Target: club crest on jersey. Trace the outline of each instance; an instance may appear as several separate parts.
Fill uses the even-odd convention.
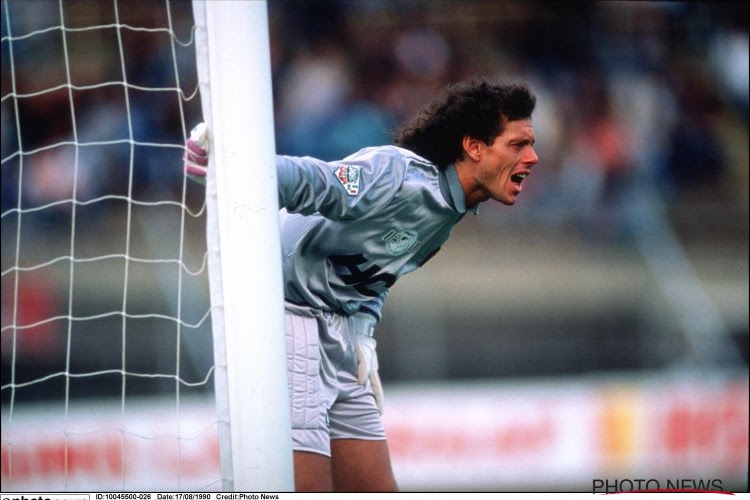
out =
[[[398,232],[392,229],[387,232],[382,238],[385,243],[386,250],[390,255],[397,256],[402,255],[411,251],[418,245],[418,236],[416,232],[407,230]]]
[[[349,166],[341,164],[335,172],[336,178],[340,181],[349,195],[354,196],[358,194],[360,189],[360,167],[356,166]]]

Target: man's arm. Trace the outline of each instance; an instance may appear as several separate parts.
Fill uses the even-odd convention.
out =
[[[374,298],[365,302],[360,305],[360,312],[364,312],[368,313],[372,315],[379,321],[382,315],[382,309],[385,301],[388,295],[389,290],[385,289],[381,294]]]
[[[350,317],[350,323],[351,335],[355,342],[358,373],[358,383],[363,386],[369,381],[372,390],[374,394],[378,409],[382,414],[384,399],[382,385],[379,375],[379,367],[376,349],[377,343],[374,337],[374,331],[378,321],[373,315],[367,312],[359,312]]]
[[[355,219],[378,210],[389,202],[399,190],[405,174],[405,164],[401,156],[392,151],[385,153],[375,148],[368,148],[337,162],[328,162],[310,157],[276,156],[279,208],[286,208],[288,212],[306,215],[317,213],[334,220]],[[190,179],[205,185],[208,164],[209,136],[205,124],[201,123],[194,128],[186,142],[185,171]]]
[[[333,220],[356,219],[368,214],[374,213],[387,205],[399,190],[404,177],[405,167],[400,156],[381,152],[378,148],[370,148],[354,154],[340,161],[328,162],[309,157],[276,156],[279,191],[279,204],[291,213],[299,213],[305,215],[319,213],[325,217]]]

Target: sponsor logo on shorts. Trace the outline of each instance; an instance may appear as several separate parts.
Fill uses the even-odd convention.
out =
[[[390,255],[397,256],[413,251],[416,247],[418,243],[418,235],[416,232],[406,230],[398,232],[392,229],[387,232],[382,238],[385,243],[386,250]]]
[[[360,189],[360,167],[356,166],[349,166],[341,164],[335,171],[336,178],[341,182],[346,191],[350,196],[354,196],[358,194]]]

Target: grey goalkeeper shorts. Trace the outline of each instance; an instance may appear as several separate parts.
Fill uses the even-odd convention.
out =
[[[330,440],[350,438],[368,440],[385,440],[385,432],[369,380],[365,386],[358,384],[355,348],[350,336],[349,317],[285,302],[285,318],[288,378],[291,412],[293,450],[318,453],[331,457]]]

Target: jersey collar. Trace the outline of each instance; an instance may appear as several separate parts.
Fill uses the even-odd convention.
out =
[[[479,202],[471,207],[466,207],[465,202],[465,196],[456,170],[454,165],[450,164],[446,168],[442,170],[443,174],[441,177],[441,190],[445,196],[446,190],[444,184],[447,184],[448,198],[453,202],[454,207],[459,214],[465,214],[467,209],[471,209],[476,214],[478,214]]]
[[[454,165],[451,164],[442,170],[441,181],[445,181],[441,185],[441,190],[452,203],[454,208],[459,214],[463,214],[466,212],[465,197]],[[447,186],[447,193],[445,192]]]

